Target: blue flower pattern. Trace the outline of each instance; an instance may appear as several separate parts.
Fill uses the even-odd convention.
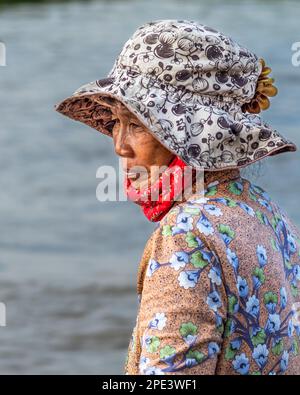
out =
[[[244,179],[230,183],[228,196],[217,197],[218,182],[205,191],[205,198],[190,200],[183,205],[176,206],[173,210],[176,214],[176,224],[172,226],[163,223],[161,227],[164,237],[173,237],[178,234],[183,234],[190,249],[175,251],[168,261],[162,263],[150,258],[146,275],[150,277],[167,265],[178,273],[178,286],[186,290],[194,289],[201,280],[202,273],[206,271],[210,284],[210,289],[206,297],[206,305],[214,313],[216,330],[221,332],[226,348],[224,352],[226,361],[231,364],[234,373],[243,375],[252,374],[283,374],[288,370],[290,355],[299,355],[300,325],[293,318],[296,312],[286,306],[291,306],[289,298],[296,302],[299,298],[300,265],[299,236],[292,233],[282,212],[263,189],[250,183],[247,192],[249,197],[263,208],[255,211],[249,204],[234,200],[234,196],[240,196],[244,191]],[[160,361],[165,362],[165,367],[155,368],[142,354],[140,358],[140,373],[145,374],[164,374],[168,372],[177,372],[188,367],[193,367],[219,355],[221,351],[217,342],[209,342],[206,352],[193,349],[198,332],[202,329],[192,322],[181,323],[180,331],[187,348],[180,361],[175,362],[176,349],[170,345],[160,350]],[[235,210],[240,209],[249,216],[256,219],[257,225],[271,229],[273,236],[268,246],[263,243],[254,246],[257,264],[248,278],[244,276],[239,257],[242,251],[235,249],[233,241],[239,236],[234,229],[222,220],[223,213],[222,206]],[[272,263],[268,255],[270,248],[281,255],[286,282],[280,285],[277,293],[265,289]],[[221,262],[218,255],[203,242],[212,236],[217,237],[225,248],[227,262]],[[161,312],[149,322],[149,328],[161,331],[167,319]],[[229,264],[235,279],[235,287],[229,287],[222,274],[223,264]],[[225,323],[218,311],[225,304],[220,290],[223,285],[227,296],[227,318]],[[267,320],[262,320],[262,312],[267,316]],[[192,232],[196,228],[198,233]],[[264,213],[266,208],[268,215]]]

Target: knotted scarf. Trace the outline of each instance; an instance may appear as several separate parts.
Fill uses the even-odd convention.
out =
[[[164,171],[161,172],[154,184],[143,188],[137,189],[132,185],[131,180],[125,177],[124,187],[128,198],[135,203],[141,206],[143,213],[150,221],[155,222],[160,221],[173,206],[175,199],[182,196],[185,192],[185,188],[191,185],[190,181],[193,176],[192,168],[186,164],[176,155]]]

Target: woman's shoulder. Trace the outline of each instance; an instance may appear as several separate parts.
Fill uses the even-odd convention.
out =
[[[239,214],[236,209],[239,207],[244,209],[249,208],[245,201],[248,194],[245,190],[245,180],[239,179],[237,180],[220,183],[216,182],[209,184],[207,188],[198,192],[194,192],[186,199],[176,202],[171,209],[160,222],[156,230],[163,235],[174,235],[195,231],[199,231],[205,237],[213,234],[213,225],[217,226],[221,221],[226,221],[226,217],[232,217]],[[248,212],[250,212],[250,206]]]
[[[237,238],[240,244],[251,244],[252,235],[259,233],[262,238],[270,238],[279,223],[284,225],[288,234],[293,235],[296,239],[300,238],[298,228],[284,211],[276,202],[272,200],[268,193],[261,187],[252,183],[244,177],[218,184],[218,182],[212,183],[201,193],[194,193],[187,199],[181,202],[176,203],[160,222],[156,230],[156,237],[162,238],[167,237],[175,240],[184,238],[188,240],[194,237],[201,238],[205,243],[206,239],[211,246],[215,246],[221,243],[228,238]]]

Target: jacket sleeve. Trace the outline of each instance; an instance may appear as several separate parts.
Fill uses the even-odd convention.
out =
[[[222,346],[222,340],[227,311],[227,298],[222,275],[221,264],[217,255],[209,245],[205,236],[196,225],[197,219],[191,215],[175,210],[172,214],[167,216],[153,235],[151,250],[148,262],[144,271],[143,284],[138,317],[138,337],[140,345],[139,374],[145,375],[152,374],[192,375],[215,374],[217,360]]]

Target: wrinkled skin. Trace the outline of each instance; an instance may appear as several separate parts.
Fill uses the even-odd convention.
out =
[[[130,178],[132,185],[136,188],[142,188],[155,182],[159,175],[159,167],[166,166],[173,160],[174,154],[165,148],[138,119],[135,115],[131,112],[121,103],[117,101],[110,107],[112,114],[112,118],[115,122],[112,131],[115,153],[122,158],[122,167],[125,173],[131,170],[135,167],[135,171],[144,170],[135,175],[126,175]]]

